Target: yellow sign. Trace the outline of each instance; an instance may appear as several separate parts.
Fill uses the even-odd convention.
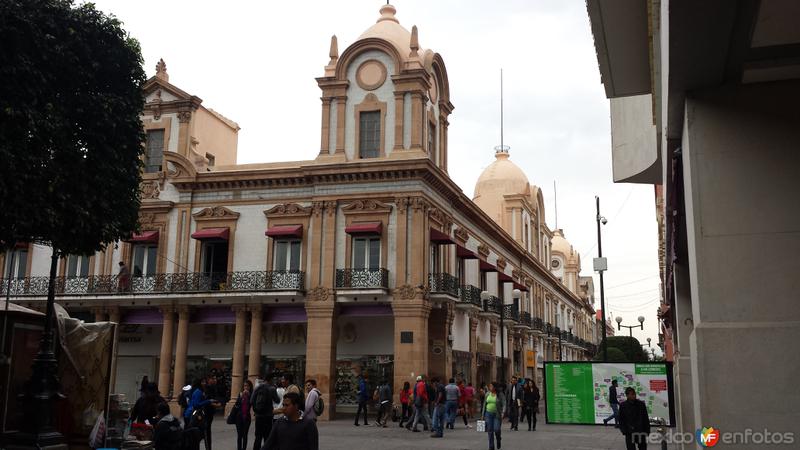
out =
[[[536,353],[537,352],[530,350],[526,352],[526,367],[536,367]]]

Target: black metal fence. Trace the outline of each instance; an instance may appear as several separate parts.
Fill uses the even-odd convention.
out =
[[[482,308],[482,302],[480,297],[481,291],[480,289],[474,286],[470,285],[460,285],[460,301],[463,303],[470,304],[478,308]]]
[[[445,273],[430,273],[428,278],[430,290],[431,293],[441,293],[448,294],[454,297],[458,298],[459,294],[460,280],[452,275]]]
[[[156,274],[149,276],[135,276],[103,275],[83,277],[55,277],[55,295],[91,295],[169,293],[185,293],[219,291],[252,291],[305,290],[305,273],[301,271],[241,271],[225,273],[178,273]],[[48,294],[49,277],[28,277],[11,279],[10,296],[44,296]],[[0,294],[5,295],[9,288],[7,279],[0,279]]]
[[[336,288],[381,288],[388,289],[389,273],[387,269],[379,268],[381,269],[337,269],[335,281]]]
[[[499,316],[501,312],[502,303],[500,299],[496,296],[492,296],[487,299],[483,301],[483,311],[496,314]]]

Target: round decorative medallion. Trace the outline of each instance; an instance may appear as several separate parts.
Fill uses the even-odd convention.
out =
[[[551,263],[552,270],[553,269],[557,269],[560,267],[560,263],[559,260],[555,259],[553,259]]]
[[[383,85],[387,77],[387,71],[385,66],[380,62],[376,60],[367,60],[359,66],[356,75],[356,80],[359,86],[364,90],[371,91],[376,89]]]

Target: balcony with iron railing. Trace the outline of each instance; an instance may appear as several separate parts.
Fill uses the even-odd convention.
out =
[[[494,296],[490,296],[487,300],[483,300],[483,304],[482,313],[489,315],[495,315],[499,316],[501,312],[501,301],[498,297]]]
[[[377,269],[336,269],[335,286],[339,289],[388,289],[389,279],[389,273],[387,269],[381,268]]]
[[[482,309],[482,303],[480,295],[482,291],[477,287],[470,285],[461,285],[459,294],[459,302],[455,305],[460,306],[467,308],[473,308]]]
[[[543,320],[539,317],[536,317],[532,318],[532,329],[538,333],[539,334],[543,334],[545,330],[545,325]]]
[[[240,271],[224,273],[165,273],[143,276],[98,275],[83,277],[55,277],[54,282],[55,295],[62,296],[99,295],[166,294],[197,293],[219,291],[248,292],[271,291],[305,291],[305,273],[301,271]],[[0,279],[0,295],[6,295],[7,289],[11,296],[47,296],[50,277],[28,277],[12,279],[9,287],[8,279]]]
[[[503,313],[504,320],[509,323],[514,324],[518,323],[520,319],[520,313],[517,305],[510,304],[502,305],[504,310]]]
[[[460,285],[460,280],[452,275],[445,273],[429,273],[428,280],[430,290],[430,294],[434,296],[439,295],[446,295],[457,299],[461,296],[459,295]]]
[[[530,329],[532,328],[532,317],[530,313],[530,312],[525,311],[520,313],[520,322],[519,324],[523,327]]]

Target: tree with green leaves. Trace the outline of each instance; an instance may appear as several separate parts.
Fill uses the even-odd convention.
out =
[[[607,336],[607,342],[609,354],[609,362],[645,362],[649,360],[648,354],[642,347],[638,340],[635,338],[627,336]],[[611,356],[612,348],[618,351],[625,359],[621,361],[613,361]],[[602,360],[602,352],[599,352],[595,359],[596,360]],[[615,352],[616,357],[620,356]]]
[[[27,432],[40,446],[52,440],[51,403],[57,392],[52,345],[54,282],[58,257],[68,254],[90,254],[135,231],[138,219],[140,174],[144,135],[140,118],[144,101],[140,90],[145,80],[139,43],[124,31],[119,20],[96,10],[93,4],[74,5],[72,0],[0,0],[0,162],[0,251],[10,248],[17,242],[39,242],[53,247],[47,312],[41,350],[34,364],[34,373],[27,389],[31,401],[24,402],[32,411]]]

